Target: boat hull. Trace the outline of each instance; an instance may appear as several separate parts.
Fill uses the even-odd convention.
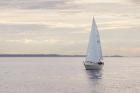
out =
[[[88,62],[88,64],[84,63],[84,65],[87,71],[88,70],[101,70],[103,68],[103,64],[93,63],[89,64]]]

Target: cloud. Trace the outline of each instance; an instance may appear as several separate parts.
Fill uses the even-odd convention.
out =
[[[140,0],[128,0],[131,2],[136,4],[140,4]]]
[[[47,25],[37,24],[18,24],[10,23],[12,24],[8,23],[6,24],[0,24],[0,30],[1,28],[0,32],[6,32],[4,33],[8,32],[8,34],[11,30],[11,32],[15,32],[18,33],[16,32],[27,31],[35,31],[42,30],[48,27]]]
[[[68,9],[69,7],[69,2],[71,2],[71,0],[0,0],[0,7],[3,8],[11,8],[26,9],[61,9],[65,7],[63,6],[67,6]]]

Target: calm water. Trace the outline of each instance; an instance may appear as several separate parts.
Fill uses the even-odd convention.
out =
[[[83,66],[82,62],[84,58],[80,57],[75,58],[73,57],[61,57],[39,58],[33,58],[35,57],[27,58],[8,58],[4,57],[6,58],[0,58],[0,93],[140,93],[140,58],[106,58],[104,59],[105,63],[105,65],[102,71],[86,71]]]

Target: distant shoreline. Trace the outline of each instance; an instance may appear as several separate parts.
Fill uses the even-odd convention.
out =
[[[85,57],[85,55],[66,55],[52,54],[0,54],[0,57]]]
[[[55,54],[0,54],[0,57],[85,57],[85,55],[69,55]],[[114,55],[110,56],[103,56],[106,57],[128,57],[128,56]]]

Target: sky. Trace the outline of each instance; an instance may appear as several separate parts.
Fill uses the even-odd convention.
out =
[[[0,54],[68,54],[73,55],[86,54],[87,47],[91,28],[92,18],[94,16],[97,24],[100,35],[103,55],[113,55],[136,56],[140,56],[140,0],[0,0]]]

